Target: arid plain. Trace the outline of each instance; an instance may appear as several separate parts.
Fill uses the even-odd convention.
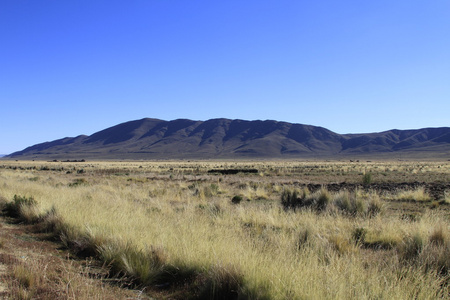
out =
[[[126,299],[131,291],[136,298],[199,299],[449,299],[450,232],[450,161],[380,161],[231,161],[174,161],[74,162],[0,161],[0,191],[5,231],[11,222],[21,224],[40,238],[57,243],[72,266],[87,261],[101,270],[76,272],[82,279],[54,282],[63,275],[50,263],[12,259],[16,250],[8,248],[8,242],[4,237],[0,244],[9,255],[1,255],[2,277],[6,283],[1,294],[13,299],[33,299],[37,298],[72,299],[71,295],[89,286],[90,293],[78,293],[76,299],[111,299],[105,288],[122,287],[123,294],[114,292],[117,297]],[[36,246],[35,251],[45,255],[46,248]],[[95,278],[97,284],[86,283]]]

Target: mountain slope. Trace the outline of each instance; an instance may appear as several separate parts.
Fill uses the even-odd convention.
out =
[[[364,154],[375,156],[385,153],[411,153],[427,155],[439,154],[448,157],[450,153],[450,128],[429,128],[414,130],[392,130],[378,133],[341,135],[321,127],[268,120],[264,121],[253,121],[222,119],[213,119],[205,121],[196,121],[184,119],[169,121],[145,118],[116,125],[88,136],[83,135],[73,138],[65,138],[32,146],[8,156],[9,158],[34,159],[134,159],[217,158],[239,158],[326,157]]]

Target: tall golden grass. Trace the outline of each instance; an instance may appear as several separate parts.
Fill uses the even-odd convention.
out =
[[[60,223],[58,231],[65,243],[82,251],[94,252],[112,266],[113,271],[133,277],[140,284],[156,285],[171,284],[196,278],[194,295],[213,298],[222,293],[252,299],[425,299],[448,298],[448,263],[450,227],[448,216],[438,210],[428,211],[417,221],[402,220],[394,215],[384,214],[369,217],[365,214],[343,214],[338,211],[284,210],[280,203],[282,190],[279,186],[288,184],[289,172],[285,172],[282,179],[278,177],[285,165],[277,165],[275,173],[271,173],[268,166],[262,174],[251,177],[239,177],[239,184],[226,177],[205,177],[198,166],[188,164],[177,170],[177,163],[116,163],[83,165],[84,173],[76,173],[77,166],[51,171],[1,169],[0,174],[0,195],[11,200],[17,195],[34,198],[38,204],[38,211],[32,210],[36,215],[45,216],[50,211],[56,212]],[[332,196],[341,199],[341,205],[355,205],[346,193]],[[354,241],[356,228],[364,228],[364,242]],[[232,196],[242,194],[248,200],[236,205],[231,202]],[[354,166],[324,164],[326,169],[339,168],[339,173]],[[233,162],[215,163],[207,166],[236,166]],[[252,162],[245,165],[267,166],[266,162]],[[321,164],[311,164],[307,168],[321,168]],[[74,184],[81,177],[85,181]]]

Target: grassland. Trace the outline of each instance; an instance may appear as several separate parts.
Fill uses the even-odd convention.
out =
[[[182,299],[421,299],[449,298],[450,240],[450,162],[301,162],[297,161],[211,162],[26,162],[1,161],[0,166],[0,194],[5,210],[55,236],[69,249],[80,256],[93,256],[108,265],[110,276],[126,277],[134,287],[169,298]],[[213,169],[258,169],[256,174],[223,175],[207,172]],[[286,197],[294,204],[282,205]]]

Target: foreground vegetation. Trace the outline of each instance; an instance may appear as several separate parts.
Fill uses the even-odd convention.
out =
[[[79,256],[100,258],[109,268],[111,276],[127,277],[130,284],[149,292],[158,291],[171,298],[238,299],[413,299],[449,298],[450,240],[450,190],[432,194],[426,189],[429,184],[441,183],[445,187],[450,180],[450,163],[366,162],[130,162],[77,163],[2,162],[0,166],[0,197],[5,212],[52,234]],[[233,169],[257,169],[257,174],[222,175],[208,170]],[[411,183],[408,189],[391,187],[405,183]]]

